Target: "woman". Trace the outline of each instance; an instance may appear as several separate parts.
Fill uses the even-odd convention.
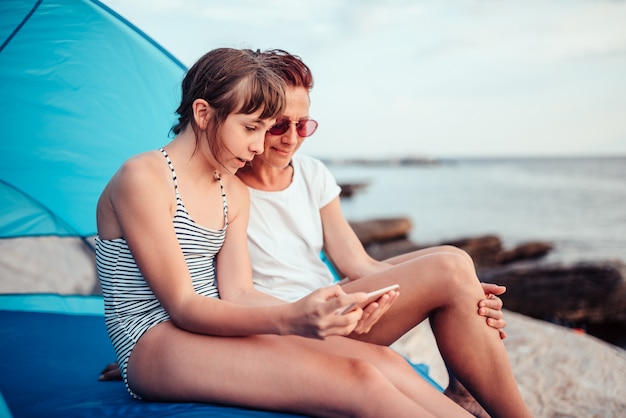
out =
[[[309,117],[309,94],[313,81],[310,70],[299,58],[284,51],[274,50],[264,53],[271,66],[287,83],[287,107],[277,123],[269,129],[265,141],[265,150],[236,174],[248,187],[251,194],[251,214],[248,235],[255,285],[260,290],[286,300],[297,300],[315,289],[331,284],[333,279],[318,254],[323,249],[346,277],[342,287],[347,292],[369,291],[396,283],[400,284],[400,296],[390,308],[385,298],[367,307],[357,329],[368,332],[350,334],[352,338],[384,346],[388,346],[425,319],[429,317],[443,359],[492,416],[529,416],[514,379],[505,350],[498,333],[505,324],[501,315],[501,302],[494,294],[501,294],[504,289],[498,286],[478,283],[472,259],[460,249],[448,246],[435,247],[407,254],[382,262],[372,259],[366,252],[340,210],[339,187],[322,163],[312,158],[295,154],[305,139],[314,133],[318,123]],[[480,314],[489,317],[490,329],[475,312],[478,304]],[[494,375],[491,370],[495,367],[498,373]]]
[[[356,329],[363,312],[360,308],[342,316],[336,313],[343,307],[365,299],[365,293],[345,294],[339,285],[324,287],[291,304],[254,290],[246,238],[249,209],[249,191],[233,174],[263,151],[264,135],[284,108],[284,84],[276,74],[268,69],[264,56],[251,51],[222,48],[209,52],[194,64],[183,80],[178,122],[172,130],[177,136],[161,149],[140,154],[126,161],[104,189],[97,206],[97,265],[105,301],[105,320],[127,389],[133,396],[147,400],[212,402],[322,416],[402,417],[425,416],[467,416],[466,412],[420,379],[403,359],[389,349],[343,337]],[[386,296],[388,307],[398,294],[393,292]]]

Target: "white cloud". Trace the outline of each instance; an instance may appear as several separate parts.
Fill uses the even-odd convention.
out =
[[[372,156],[387,152],[391,154],[472,155],[619,152],[626,154],[626,76],[626,1],[591,0],[503,2],[494,0],[410,1],[337,1],[297,2],[286,0],[224,2],[220,1],[106,0],[107,4],[121,13],[189,65],[207,50],[220,46],[282,48],[301,56],[310,65],[317,80],[312,96],[312,114],[322,122],[316,137],[307,141],[304,149],[317,155]]]

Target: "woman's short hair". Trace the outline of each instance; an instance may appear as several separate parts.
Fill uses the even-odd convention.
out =
[[[303,87],[310,91],[313,87],[313,77],[310,69],[302,60],[299,56],[291,54],[289,52],[279,49],[273,49],[262,52],[264,59],[272,70],[278,74],[289,87]]]

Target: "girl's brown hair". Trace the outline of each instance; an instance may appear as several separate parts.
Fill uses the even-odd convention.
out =
[[[285,105],[284,81],[266,63],[261,53],[246,49],[219,48],[209,52],[199,59],[187,72],[182,83],[182,100],[176,112],[179,116],[176,124],[172,127],[171,132],[178,136],[190,123],[198,142],[199,129],[193,115],[193,102],[197,99],[205,99],[214,111],[205,132],[209,142],[209,147],[215,158],[219,161],[224,151],[224,146],[219,134],[221,127],[228,116],[233,113],[248,114],[261,110],[260,119],[269,119],[277,117],[283,112]]]

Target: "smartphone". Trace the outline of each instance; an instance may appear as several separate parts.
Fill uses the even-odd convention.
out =
[[[383,288],[367,293],[367,299],[360,303],[354,303],[349,305],[344,309],[340,312],[343,315],[350,312],[360,307],[362,309],[371,303],[379,299],[381,296],[390,291],[399,289],[399,284],[395,284],[390,286]]]

